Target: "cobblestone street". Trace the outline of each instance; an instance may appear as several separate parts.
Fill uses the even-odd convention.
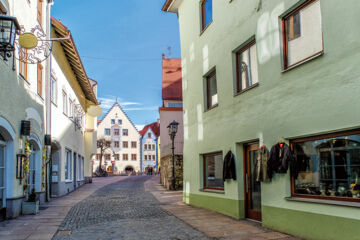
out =
[[[57,240],[68,239],[124,239],[128,240],[147,239],[210,239],[200,232],[167,212],[161,208],[160,204],[151,193],[145,191],[144,184],[151,177],[143,176],[139,176],[128,178],[106,186],[98,190],[88,197],[74,206],[69,212],[60,226],[58,231],[53,239]]]

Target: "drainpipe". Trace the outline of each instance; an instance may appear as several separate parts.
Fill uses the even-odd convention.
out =
[[[46,113],[45,120],[46,118],[45,130],[45,134],[50,135],[51,135],[51,99],[50,92],[51,70],[51,54],[50,57],[46,60],[45,85],[45,105]],[[50,40],[51,36],[51,18],[50,20],[51,12],[51,7],[53,4],[53,0],[47,0],[46,11],[46,40]],[[50,201],[50,186],[49,175],[50,177],[49,168],[49,163],[46,163],[46,167],[45,171],[46,175],[46,181],[45,186],[46,190],[46,201]],[[47,145],[47,159],[50,159],[50,151],[51,147]]]

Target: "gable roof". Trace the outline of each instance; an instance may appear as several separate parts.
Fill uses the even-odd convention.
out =
[[[159,137],[160,133],[160,124],[157,122],[153,122],[153,123],[146,125],[139,133],[143,136],[145,135],[149,128],[150,129],[151,129],[153,133],[154,133],[156,137]]]
[[[125,116],[129,121],[138,133],[139,133],[138,129],[136,127],[129,117],[126,113],[122,108],[118,102],[115,102],[112,106],[103,117],[101,120],[98,120],[98,125],[102,123],[102,122],[113,109],[114,107],[118,106]]]
[[[162,72],[162,99],[165,100],[182,100],[182,76],[181,59],[169,59],[165,58],[165,55],[163,55]]]
[[[67,59],[72,69],[81,88],[85,95],[86,99],[87,99],[95,104],[99,104],[98,103],[95,93],[93,91],[91,83],[87,75],[76,47],[75,43],[71,34],[70,30],[58,20],[51,16],[51,25],[54,30],[56,35],[60,38],[65,38],[70,36],[70,39],[61,41],[60,43],[65,53]]]

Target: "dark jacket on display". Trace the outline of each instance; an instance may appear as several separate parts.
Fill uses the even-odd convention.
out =
[[[271,148],[268,161],[268,167],[269,177],[272,178],[272,176],[273,172],[278,173],[286,173],[288,169],[289,165],[293,166],[294,162],[294,158],[290,148],[286,143],[277,143]]]
[[[254,174],[255,178],[257,182],[267,182],[271,180],[269,176],[267,163],[268,161],[269,156],[269,152],[265,146],[262,146],[257,152],[257,158],[255,163]]]
[[[236,180],[236,171],[235,162],[235,158],[232,152],[230,150],[226,155],[224,159],[223,168],[223,180],[230,179]]]

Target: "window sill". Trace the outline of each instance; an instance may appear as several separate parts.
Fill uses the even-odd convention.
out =
[[[322,49],[322,51],[315,54],[314,55],[304,59],[305,60],[301,60],[301,61],[290,66],[285,69],[282,70],[281,73],[285,73],[297,67],[302,65],[315,59],[324,55],[324,51]]]
[[[356,207],[360,208],[360,202],[343,201],[337,200],[319,199],[311,198],[293,197],[286,197],[285,199],[289,201],[305,202],[310,203],[325,204],[330,205],[343,206],[352,207]]]
[[[200,192],[206,192],[220,194],[225,194],[225,191],[223,190],[218,189],[217,191],[217,189],[213,189],[203,188],[204,189],[199,189]]]
[[[214,104],[216,105],[211,106],[213,107],[207,108],[205,112],[207,112],[219,106],[217,105],[219,104]]]
[[[213,20],[203,29],[202,29],[199,36],[203,36],[202,35],[210,26],[213,22]]]
[[[251,86],[240,91],[236,93],[235,93],[234,97],[242,94],[243,93],[248,91],[260,85],[258,84],[260,83],[256,83]]]

